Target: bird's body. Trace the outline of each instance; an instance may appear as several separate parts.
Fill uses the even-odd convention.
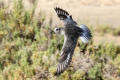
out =
[[[62,20],[64,23],[64,28],[56,28],[55,27],[54,32],[58,34],[64,35],[64,42],[61,52],[59,62],[57,69],[56,74],[57,75],[61,74],[66,69],[70,63],[72,59],[72,56],[74,52],[79,36],[80,38],[81,36],[81,40],[83,40],[83,42],[87,43],[91,38],[92,37],[91,34],[90,30],[84,25],[81,25],[81,27],[78,27],[76,22],[73,20],[71,15],[69,15],[69,13],[64,10],[59,8],[55,8],[55,10],[57,14],[61,21]]]

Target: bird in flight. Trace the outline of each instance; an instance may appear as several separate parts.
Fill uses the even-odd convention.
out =
[[[56,7],[55,9],[54,7],[55,13],[56,11],[58,18],[59,16],[59,19],[63,21],[64,25],[64,27],[62,28],[56,28],[55,27],[54,32],[59,35],[64,35],[64,42],[60,55],[59,64],[58,62],[57,70],[55,74],[55,75],[59,75],[64,72],[70,63],[72,59],[72,56],[74,52],[79,36],[81,40],[83,43],[87,43],[91,40],[92,34],[91,36],[91,32],[86,25],[83,25],[83,24],[79,26],[77,24],[72,18],[72,16],[66,11],[58,7]]]

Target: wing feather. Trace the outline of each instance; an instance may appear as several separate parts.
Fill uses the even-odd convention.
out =
[[[77,43],[77,39],[73,38],[75,39],[68,38],[70,39],[67,38],[67,39],[64,43],[62,50],[61,57],[60,55],[59,63],[57,67],[57,71],[56,71],[55,75],[59,75],[66,70],[66,69],[70,63],[72,58],[73,53]]]
[[[77,24],[72,18],[72,16],[66,11],[58,7],[54,8],[55,12],[56,10],[57,16],[61,19],[59,20],[63,20],[65,24]]]

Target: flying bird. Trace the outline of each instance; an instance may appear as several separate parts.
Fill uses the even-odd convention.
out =
[[[56,11],[58,18],[59,16],[59,19],[63,21],[64,25],[64,27],[62,28],[56,28],[55,27],[54,32],[59,35],[64,35],[64,42],[60,55],[59,64],[58,62],[57,70],[55,74],[55,75],[59,75],[64,72],[69,65],[72,59],[72,56],[74,52],[77,42],[80,36],[80,38],[83,43],[87,43],[91,40],[92,34],[91,36],[91,32],[86,25],[83,25],[83,24],[79,26],[77,25],[76,21],[74,21],[71,15],[66,11],[58,7],[56,7],[55,9],[54,7],[55,13]]]

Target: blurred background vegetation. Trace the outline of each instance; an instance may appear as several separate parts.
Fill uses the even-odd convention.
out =
[[[4,0],[0,2],[0,56],[0,80],[120,80],[120,45],[119,41],[120,35],[120,27],[114,27],[108,24],[107,25],[101,24],[92,25],[89,23],[85,22],[87,26],[91,29],[93,36],[93,40],[87,46],[85,45],[79,40],[73,56],[73,58],[70,66],[64,73],[59,76],[55,76],[52,74],[54,74],[56,70],[56,66],[59,58],[59,54],[64,40],[63,36],[58,36],[52,32],[53,28],[57,26],[63,26],[60,24],[56,25],[56,23],[54,26],[55,20],[54,21],[52,17],[47,17],[47,15],[45,15],[46,11],[39,11],[39,9],[37,9],[38,4],[38,0],[29,0],[29,3],[31,3],[31,5],[29,9],[24,6],[25,1],[21,0],[13,0],[11,6],[12,4],[12,8],[8,5],[4,3]],[[36,18],[36,8],[39,12]],[[82,23],[78,20],[76,21],[80,22],[77,24],[81,24]],[[52,2],[54,0],[48,0],[48,1]],[[99,41],[99,38],[103,38],[101,39]],[[54,12],[54,16],[56,16]]]

